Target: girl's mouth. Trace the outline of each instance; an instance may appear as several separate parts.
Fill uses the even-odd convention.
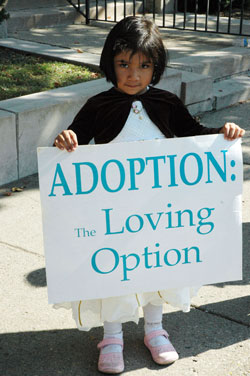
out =
[[[141,86],[138,84],[134,85],[128,84],[125,86],[132,88],[137,88]]]

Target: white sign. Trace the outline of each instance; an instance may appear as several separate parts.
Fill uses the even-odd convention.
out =
[[[97,145],[79,146],[76,151],[70,153],[52,148],[38,148],[39,177],[43,218],[44,242],[49,302],[54,303],[124,295],[135,292],[152,291],[170,288],[237,280],[242,279],[241,199],[243,175],[241,145],[241,140],[226,141],[222,135],[204,136]]]

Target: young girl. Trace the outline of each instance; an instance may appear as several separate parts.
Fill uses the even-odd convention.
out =
[[[107,38],[101,56],[100,67],[107,79],[113,83],[114,87],[89,99],[77,115],[70,126],[56,137],[54,145],[62,150],[73,151],[79,145],[88,144],[92,138],[96,144],[112,142],[120,142],[161,138],[166,138],[222,133],[230,140],[243,136],[244,130],[232,123],[227,123],[221,128],[206,128],[194,120],[180,100],[172,93],[152,87],[158,83],[164,71],[166,64],[166,54],[157,26],[147,18],[127,17],[114,26]],[[165,301],[187,312],[190,310],[190,301],[197,291],[196,287],[188,287],[180,289],[168,289],[156,292],[136,294],[118,297],[69,303],[73,311],[73,315],[80,330],[88,330],[92,327],[104,324],[104,338],[98,345],[100,352],[98,367],[99,371],[106,373],[119,373],[124,370],[123,353],[123,342],[122,323],[129,321],[139,322],[139,307],[143,308],[145,334],[144,343],[151,353],[153,360],[158,364],[170,364],[178,359],[178,354],[168,338],[168,334],[162,327],[162,306]]]

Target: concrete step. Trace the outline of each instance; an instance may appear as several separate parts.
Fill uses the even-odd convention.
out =
[[[181,98],[183,102],[188,108],[190,112],[194,115],[198,113],[206,112],[212,110],[217,110],[228,107],[234,104],[250,99],[250,70],[248,74],[235,76],[229,79],[226,79],[213,82],[212,77],[206,76],[184,71],[180,71],[182,72]]]
[[[183,102],[188,108],[192,115],[199,113],[206,112],[212,110],[217,110],[228,107],[234,104],[250,99],[250,70],[248,73],[241,75],[236,75],[230,78],[217,81],[213,81],[212,77],[185,71],[181,71],[182,75],[182,83],[180,96]]]
[[[212,77],[198,74],[190,72],[182,71],[182,76],[181,99],[185,105],[188,105],[211,99],[213,95],[213,81]]]
[[[77,12],[75,10],[72,6],[68,5],[63,7],[57,7],[29,9],[10,11],[10,17],[7,21],[8,32],[13,33],[19,30],[28,30],[36,27],[41,28],[53,26],[61,24],[64,25],[84,22],[84,17]]]
[[[231,105],[250,99],[250,75],[242,75],[233,78],[221,81],[214,83],[213,88],[213,95],[214,99],[213,108],[217,110],[228,107]]]
[[[6,8],[9,11],[15,10],[14,11],[25,9],[29,9],[46,8],[51,7],[64,6],[68,4],[67,0],[35,0],[37,1],[29,0],[8,0],[8,2]]]
[[[85,23],[85,18],[75,10],[73,6],[70,5],[64,0],[64,4],[57,6],[48,6],[47,1],[43,4],[40,0],[37,7],[26,8],[29,0],[25,0],[22,6],[25,8],[18,8],[8,9],[10,16],[7,22],[8,33],[14,33],[20,30],[29,30],[35,28],[42,28],[60,25],[76,24]],[[100,0],[98,4],[99,4],[97,9],[95,3],[90,1],[90,10],[89,8],[90,18],[94,19],[98,16],[101,20],[107,17],[108,21],[121,20],[124,16],[124,1],[117,1],[115,8],[114,2],[110,3],[105,13],[105,0]],[[126,3],[126,15],[132,15],[134,11],[134,5],[137,15],[142,9],[142,1],[130,1]],[[83,13],[85,13],[85,2],[81,8]],[[43,6],[47,3],[47,7]],[[60,2],[56,3],[54,4],[60,4]]]
[[[210,51],[206,53],[199,54],[187,57],[181,58],[171,61],[172,62],[168,65],[172,68],[199,74],[204,75],[211,76],[215,80],[228,77],[237,74],[241,73],[246,72],[250,69],[250,48],[236,47],[229,47],[224,49],[216,51]]]

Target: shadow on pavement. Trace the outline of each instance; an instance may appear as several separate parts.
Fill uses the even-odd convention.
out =
[[[25,277],[28,283],[34,287],[46,287],[47,285],[46,276],[46,272],[45,268],[40,268],[42,269],[38,269],[31,272],[27,275]]]
[[[102,336],[102,328],[95,328],[88,332],[81,332],[75,329],[10,333],[0,335],[0,341],[2,364],[0,371],[1,376],[46,376],[50,375],[75,376],[100,375],[96,368],[98,353],[96,347]],[[213,349],[220,349],[249,339],[249,328],[213,315],[206,314],[199,310],[193,308],[189,314],[178,312],[169,313],[164,315],[164,326],[169,332],[173,343],[182,358],[191,357]],[[127,372],[144,368],[152,370],[159,370],[163,368],[154,364],[147,349],[143,346],[143,321],[140,320],[138,327],[133,323],[123,324],[125,348],[124,353]],[[243,304],[245,298],[241,298],[231,304]],[[234,307],[228,306],[228,310]]]

